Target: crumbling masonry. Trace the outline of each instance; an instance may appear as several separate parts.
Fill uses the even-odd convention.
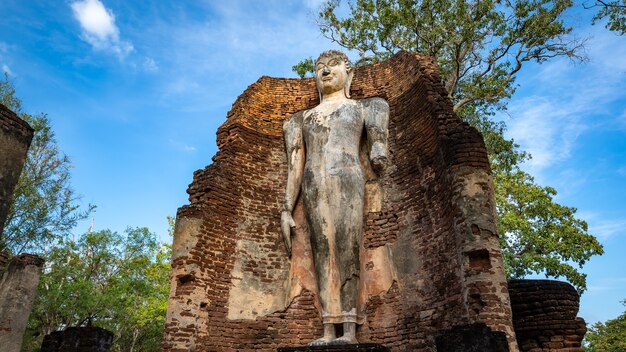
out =
[[[0,345],[3,351],[19,351],[22,344],[22,338],[26,328],[27,321],[31,311],[43,265],[43,260],[35,255],[24,254],[10,258],[8,254],[0,248]],[[0,103],[0,236],[4,236],[3,230],[15,186],[20,176],[34,131],[26,122],[22,120],[12,111]]]
[[[492,329],[506,334],[512,351],[517,350],[512,324],[510,304],[499,246],[492,184],[487,154],[480,134],[457,117],[441,83],[436,63],[429,57],[400,53],[385,62],[357,68],[352,86],[352,99],[380,96],[390,103],[389,146],[391,163],[380,183],[366,186],[372,200],[367,206],[361,275],[368,284],[365,306],[367,321],[356,331],[359,341],[381,343],[395,351],[433,351],[438,332],[460,325],[482,322]],[[314,281],[311,277],[310,248],[307,243],[301,205],[293,212],[298,228],[293,245],[295,260],[288,260],[280,233],[280,215],[287,173],[282,131],[282,122],[295,112],[313,107],[319,102],[314,79],[277,79],[263,76],[238,98],[218,132],[217,141],[219,149],[211,165],[194,173],[194,179],[188,190],[190,203],[178,210],[173,249],[172,280],[163,351],[274,351],[277,347],[303,345],[321,334],[321,318],[318,312]]]

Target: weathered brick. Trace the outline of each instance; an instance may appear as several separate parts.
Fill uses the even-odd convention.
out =
[[[391,247],[398,277],[385,292],[370,296],[364,305],[366,320],[356,333],[360,341],[386,344],[393,351],[431,351],[435,348],[434,337],[438,331],[473,322],[484,322],[493,330],[505,332],[511,345],[516,348],[505,276],[499,247],[489,163],[481,134],[457,117],[442,85],[435,59],[399,52],[387,61],[357,68],[351,90],[352,99],[381,96],[390,103],[389,141],[390,165],[381,180],[383,192],[381,210],[366,214],[363,242],[364,250],[375,250],[383,246]],[[287,170],[281,123],[294,113],[315,106],[319,100],[314,79],[278,79],[262,77],[238,98],[217,133],[218,152],[213,158],[213,164],[195,172],[188,190],[190,204],[178,209],[174,252],[181,251],[172,264],[172,277],[194,271],[194,278],[183,291],[174,278],[162,351],[192,348],[198,351],[274,351],[277,347],[301,345],[323,334],[315,290],[303,289],[286,308],[250,319],[229,320],[229,297],[232,292],[234,267],[263,285],[276,281],[277,288],[290,269],[280,232],[280,214],[285,188]],[[468,253],[480,253],[481,272],[471,271]],[[184,320],[197,324],[195,334],[181,339]],[[250,256],[239,246],[252,243],[259,252]],[[182,223],[193,224],[189,237],[183,236]],[[194,316],[180,318],[184,307]],[[208,302],[202,310],[197,307],[200,300]]]

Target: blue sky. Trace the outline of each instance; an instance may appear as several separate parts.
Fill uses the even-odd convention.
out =
[[[215,132],[238,95],[261,76],[296,77],[290,67],[302,59],[336,46],[320,35],[313,18],[319,0],[297,1],[139,1],[105,0],[47,1],[1,0],[0,5],[0,68],[9,74],[28,113],[48,113],[62,150],[74,160],[73,184],[85,203],[96,204],[95,228],[122,231],[128,226],[146,226],[167,240],[166,215],[174,215],[178,207],[187,203],[186,189],[194,170],[206,167],[216,152]],[[606,255],[593,258],[583,269],[588,275],[588,291],[583,295],[580,315],[590,322],[614,318],[625,310],[620,301],[626,298],[626,111],[626,39],[590,23],[591,14],[578,2],[568,16],[578,37],[587,38],[588,63],[575,64],[563,59],[526,67],[516,81],[521,85],[509,105],[509,113],[498,116],[510,126],[507,134],[534,156],[524,167],[539,183],[557,188],[559,203],[578,208],[578,216],[589,222],[590,230],[605,246]],[[75,231],[82,232],[90,226],[86,221]]]

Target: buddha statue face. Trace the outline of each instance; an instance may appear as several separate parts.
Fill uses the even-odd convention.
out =
[[[326,95],[340,91],[343,91],[346,98],[350,98],[349,91],[352,78],[352,67],[347,57],[342,52],[331,50],[322,53],[316,62],[316,81],[321,100]]]

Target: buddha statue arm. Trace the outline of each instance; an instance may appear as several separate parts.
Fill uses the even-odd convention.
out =
[[[283,132],[287,157],[288,171],[286,190],[283,209],[281,215],[281,229],[286,249],[289,256],[291,256],[291,232],[295,225],[292,215],[301,187],[304,170],[305,153],[302,132],[302,126],[303,112],[298,112],[285,122],[283,126]]]
[[[388,158],[388,148],[387,143],[388,137],[389,105],[383,98],[370,98],[362,100],[364,110],[365,126],[367,134],[368,144],[370,146],[369,159],[373,169],[377,175],[381,174],[387,166]]]

